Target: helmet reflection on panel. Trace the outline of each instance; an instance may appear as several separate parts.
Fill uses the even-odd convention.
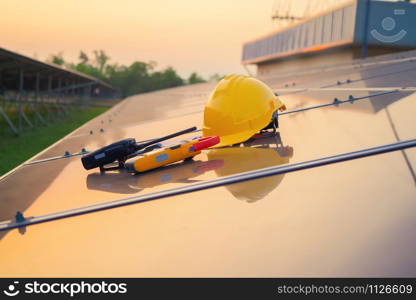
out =
[[[277,136],[261,137],[261,135],[257,135],[252,139],[242,145],[217,149],[213,149],[209,151],[208,156],[209,160],[224,160],[224,166],[215,170],[216,174],[220,177],[269,167],[279,165],[287,164],[293,155],[293,148],[289,146],[283,146],[279,133]],[[225,186],[231,193],[237,199],[249,202],[254,202],[263,198],[275,189],[279,185],[285,174],[278,175]]]

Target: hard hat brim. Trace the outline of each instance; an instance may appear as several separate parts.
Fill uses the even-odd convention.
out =
[[[251,138],[251,137],[257,133],[257,129],[252,131],[248,131],[240,132],[235,134],[223,136],[220,137],[220,142],[211,148],[216,148],[221,147],[228,146],[244,142]]]

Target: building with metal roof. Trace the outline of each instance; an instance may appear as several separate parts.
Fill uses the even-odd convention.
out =
[[[266,35],[247,42],[243,45],[242,64],[255,64],[258,68],[258,75],[263,76],[274,72],[296,68],[326,64],[347,62],[361,57],[374,56],[416,48],[416,27],[412,24],[416,16],[416,4],[408,2],[400,2],[365,0],[354,0],[337,7],[330,9],[296,22]]]
[[[15,134],[19,134],[23,127],[33,127],[35,122],[27,117],[25,113],[26,107],[34,111],[38,121],[41,123],[46,123],[46,118],[41,116],[40,107],[45,107],[49,113],[52,109],[56,112],[65,112],[69,107],[90,104],[93,99],[113,98],[118,96],[118,92],[115,88],[99,79],[53,64],[46,63],[2,48],[0,48],[0,116],[6,120],[10,128]],[[14,106],[19,113],[19,124],[14,124],[9,117],[3,108],[5,105]]]

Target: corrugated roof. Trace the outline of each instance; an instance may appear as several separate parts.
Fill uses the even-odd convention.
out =
[[[37,60],[6,49],[0,47],[0,70],[9,69],[14,70],[32,68],[34,67],[33,71],[37,72],[40,71],[50,71],[61,74],[65,74],[74,78],[87,80],[89,81],[93,81],[102,86],[110,89],[114,89],[111,85],[96,78],[76,71],[67,69],[57,65]]]

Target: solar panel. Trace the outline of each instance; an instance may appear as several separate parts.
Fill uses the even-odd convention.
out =
[[[208,151],[197,157],[194,162],[181,163],[136,176],[121,172],[100,173],[96,170],[84,171],[78,155],[21,166],[0,181],[1,198],[0,221],[14,220],[17,211],[34,220],[49,214],[50,219],[90,205],[116,206],[116,201],[153,200],[71,218],[53,221],[21,229],[0,232],[3,253],[16,253],[16,256],[0,255],[3,274],[27,276],[37,275],[118,276],[220,276],[415,276],[413,255],[416,249],[412,236],[415,223],[415,176],[416,152],[414,148],[295,172],[286,173],[229,184],[221,179],[245,173],[255,174],[258,169],[291,167],[298,163],[403,141],[415,138],[414,117],[416,110],[414,89],[414,85],[413,62],[402,58],[412,53],[399,58],[392,55],[377,59],[325,67],[329,71],[301,69],[298,73],[264,78],[286,103],[290,113],[279,116],[279,136],[228,148]],[[62,140],[36,157],[32,161],[78,152],[83,148],[91,150],[122,138],[131,137],[145,140],[202,123],[202,107],[214,84],[210,83],[172,89],[131,97]],[[210,189],[156,199],[171,189],[184,189],[220,181],[218,186]],[[116,260],[104,259],[117,253],[124,253]]]

